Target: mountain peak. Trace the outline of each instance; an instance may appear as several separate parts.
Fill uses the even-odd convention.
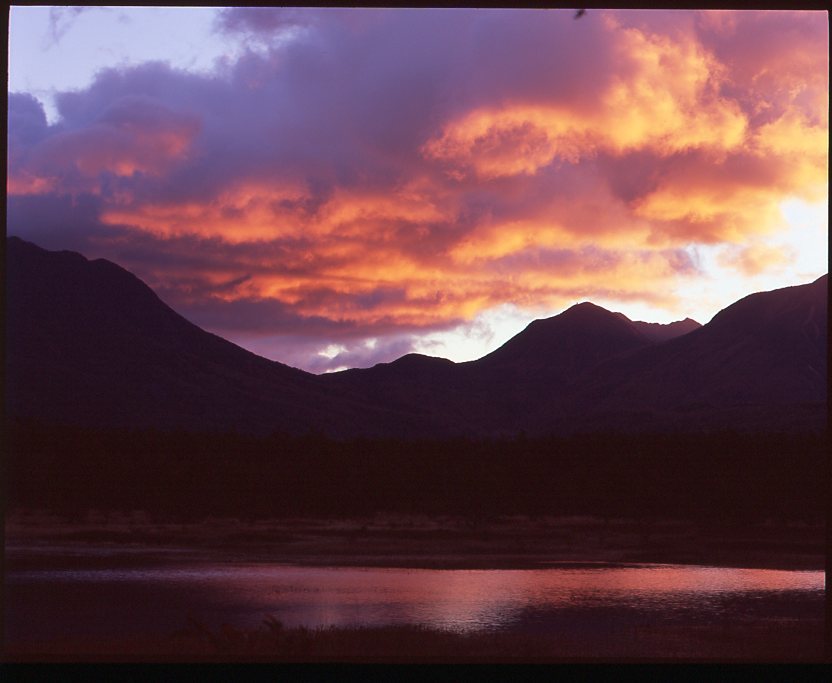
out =
[[[583,301],[573,305],[561,313],[560,315],[593,314],[609,315],[611,312],[604,308],[588,301]]]
[[[565,381],[585,369],[613,355],[648,344],[647,340],[626,318],[590,302],[582,302],[572,306],[560,314],[549,318],[535,320],[521,332],[492,353],[475,362],[486,366],[522,369],[524,373],[539,373],[555,383]]]
[[[413,352],[404,355],[385,365],[407,366],[420,367],[447,365],[454,365],[453,361],[440,357],[430,356],[423,354]]]

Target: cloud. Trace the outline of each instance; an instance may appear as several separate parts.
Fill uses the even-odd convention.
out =
[[[9,132],[8,141],[10,146],[22,147],[35,144],[46,136],[48,129],[47,119],[42,104],[32,95],[21,93],[9,93],[8,100],[8,126]]]
[[[764,244],[754,244],[746,246],[736,246],[728,247],[717,255],[718,262],[725,267],[737,269],[748,276],[756,276],[762,273],[780,269],[787,264],[794,262],[796,255],[792,249],[784,245],[777,246]]]
[[[782,229],[781,203],[788,198],[824,199],[828,160],[828,70],[825,14],[799,12],[593,12],[577,23],[564,11],[229,8],[218,13],[217,37],[237,41],[239,57],[219,62],[212,72],[189,73],[159,62],[100,71],[88,88],[56,96],[59,119],[49,126],[38,102],[28,95],[9,94],[9,230],[57,246],[62,239],[89,254],[109,257],[134,271],[193,320],[224,335],[284,354],[303,367],[331,369],[340,361],[362,362],[413,346],[416,336],[459,327],[506,303],[536,311],[596,297],[674,306],[676,286],[696,278],[702,267],[690,257],[698,245],[725,245],[723,263],[749,274],[779,267],[774,253],[758,246]],[[317,354],[333,344],[344,349],[330,357]]]
[[[440,137],[430,140],[423,148],[425,156],[457,165],[451,176],[458,177],[468,168],[481,179],[506,175],[533,174],[557,158],[573,163],[586,156],[593,156],[603,151],[619,156],[637,150],[649,150],[662,157],[695,149],[704,149],[719,153],[737,149],[745,140],[746,117],[736,103],[719,95],[720,82],[724,77],[718,64],[697,42],[689,38],[680,40],[668,35],[652,35],[624,26],[611,15],[605,16],[609,33],[616,32],[606,69],[611,76],[606,87],[599,88],[592,108],[576,107],[573,102],[534,103],[520,102],[472,110],[448,126]],[[674,73],[674,79],[668,79],[668,72]]]
[[[28,166],[40,177],[62,176],[63,186],[76,180],[92,190],[103,190],[103,181],[110,176],[129,177],[138,174],[160,175],[187,154],[190,143],[198,131],[199,123],[196,117],[178,114],[160,103],[141,97],[126,97],[120,99],[101,112],[95,121],[84,127],[55,134],[41,143],[31,156]]]
[[[34,192],[13,193],[10,188],[7,196],[6,209],[6,219],[7,233],[33,241],[44,248],[56,250],[63,249],[77,250],[89,256],[96,252],[100,255],[112,257],[112,253],[97,246],[97,241],[111,238],[112,232],[99,221],[100,199],[92,195],[84,194],[73,196],[65,194]]]
[[[79,6],[73,7],[51,7],[49,11],[49,35],[45,43],[47,49],[58,44],[72,27],[82,13],[95,9],[102,9],[106,10],[110,8]]]
[[[309,11],[296,8],[258,7],[234,7],[221,9],[218,14],[215,23],[217,31],[230,34],[259,35],[271,37],[284,30],[305,26],[313,21],[314,17]]]
[[[388,363],[415,350],[416,340],[413,336],[395,335],[391,338],[383,339],[372,338],[327,348],[318,352],[310,364],[310,370],[319,373],[354,368],[368,368],[380,363]]]
[[[8,93],[8,120],[7,157],[8,163],[7,192],[15,195],[36,194],[46,194],[54,189],[54,185],[46,178],[42,177],[26,168],[26,159],[28,151],[48,135],[48,125],[44,109],[40,102],[30,94]]]

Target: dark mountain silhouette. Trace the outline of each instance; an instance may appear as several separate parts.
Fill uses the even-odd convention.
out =
[[[469,424],[477,413],[473,388],[459,372],[459,365],[447,359],[411,353],[389,363],[381,363],[367,369],[351,369],[318,376],[322,385],[346,398],[366,404],[382,405],[395,414],[409,416],[411,421],[422,426],[416,428],[416,433],[440,436],[469,432]],[[378,431],[376,426],[369,426],[369,432],[374,433]]]
[[[600,420],[602,415],[615,416],[618,421],[632,420],[638,425],[648,422],[688,428],[746,426],[786,428],[807,419],[815,426],[826,424],[827,374],[828,275],[824,275],[813,283],[749,295],[718,313],[710,322],[680,337],[601,363],[581,377],[580,385],[569,387],[568,400],[551,400],[538,417],[537,428],[543,429],[554,420]]]
[[[537,409],[542,398],[560,395],[566,385],[603,360],[633,349],[650,345],[651,341],[627,319],[588,302],[583,302],[554,317],[533,321],[521,332],[493,352],[477,360],[458,364],[448,360],[410,354],[390,363],[379,364],[369,369],[353,369],[322,376],[321,381],[369,401],[374,399],[386,405],[428,419],[434,433],[513,433],[532,410]]]
[[[684,318],[686,319],[666,324],[652,323],[637,321],[631,321],[631,324],[652,342],[662,342],[688,333],[702,326],[701,324],[690,318]],[[616,314],[627,319],[622,313]]]
[[[547,383],[561,385],[606,358],[628,350],[649,345],[651,341],[623,316],[619,316],[589,302],[584,302],[575,305],[559,315],[546,319],[533,321],[519,334],[491,353],[475,362],[478,366],[489,371],[506,373],[514,380],[545,376]]]
[[[277,430],[297,432],[316,430],[347,434],[364,419],[385,420],[367,407],[336,399],[313,375],[258,356],[193,325],[163,303],[153,291],[128,271],[104,259],[90,261],[75,252],[49,252],[13,236],[6,244],[7,326],[6,388],[8,414],[70,424],[223,430],[228,429],[265,433]]]
[[[826,424],[827,280],[751,295],[726,308],[704,327],[689,319],[666,325],[637,322],[585,301],[552,318],[537,320],[494,352],[465,364],[414,354],[371,368],[317,376],[259,357],[193,325],[169,308],[143,283],[118,265],[68,252],[49,252],[17,238],[7,239],[7,407],[9,415],[70,424],[202,430],[236,430],[253,433],[314,431],[339,436],[358,434],[408,436],[488,435],[605,430],[694,431],[721,426],[754,429],[762,426],[817,429]]]

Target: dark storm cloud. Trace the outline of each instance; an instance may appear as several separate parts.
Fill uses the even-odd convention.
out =
[[[34,96],[23,93],[9,93],[8,100],[8,126],[9,134],[8,141],[10,147],[17,145],[33,145],[45,137],[48,129],[47,119],[42,105]]]

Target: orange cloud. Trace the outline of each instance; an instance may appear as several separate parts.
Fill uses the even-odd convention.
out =
[[[26,171],[20,171],[15,173],[11,168],[7,178],[7,194],[12,195],[31,195],[44,194],[52,192],[58,187],[58,182],[55,178],[39,177]]]
[[[56,231],[94,223],[88,241],[127,247],[133,240],[169,257],[163,264],[148,256],[142,276],[170,293],[171,301],[218,306],[224,316],[241,302],[252,319],[269,310],[287,325],[325,320],[347,329],[437,328],[506,303],[531,310],[563,307],[576,299],[637,300],[673,306],[675,289],[700,268],[693,256],[698,245],[718,245],[718,264],[750,276],[785,267],[793,253],[770,246],[785,223],[779,207],[791,197],[823,202],[828,182],[828,28],[808,13],[671,13],[598,11],[580,22],[562,21],[553,13],[506,13],[504,22],[485,12],[438,17],[379,12],[358,38],[324,12],[292,45],[294,63],[281,48],[255,50],[226,68],[222,78],[178,72],[159,65],[104,73],[88,90],[65,96],[61,125],[49,125],[34,98],[11,98],[8,192],[36,223],[50,217],[34,201],[61,215],[59,195],[87,194],[79,221],[49,220]],[[418,37],[401,49],[395,31]],[[332,56],[319,61],[320,43],[331,47]]]
[[[800,112],[789,112],[773,121],[760,126],[751,134],[743,152],[715,165],[701,159],[678,167],[665,174],[654,190],[632,202],[633,214],[654,223],[654,241],[695,240],[712,243],[722,241],[738,243],[756,235],[769,234],[782,226],[779,204],[789,196],[817,202],[826,198],[828,177],[828,124],[814,125]]]
[[[736,269],[748,276],[755,276],[762,273],[780,269],[784,266],[794,262],[796,255],[793,249],[786,246],[775,246],[764,244],[754,244],[748,246],[727,248],[717,255],[717,262],[724,267]]]
[[[159,174],[169,168],[171,163],[183,157],[197,131],[195,125],[178,125],[160,130],[149,130],[129,126],[121,127],[99,124],[88,129],[65,134],[47,141],[35,153],[32,165],[51,165],[76,168],[84,177],[95,177],[104,172],[109,172],[119,176],[130,176],[137,172]]]
[[[478,267],[441,268],[430,262],[421,263],[392,248],[363,248],[358,244],[354,244],[337,255],[349,258],[327,262],[325,246],[315,255],[320,259],[306,272],[269,272],[267,261],[243,282],[231,289],[214,294],[217,299],[231,302],[239,299],[278,300],[291,307],[298,314],[309,318],[322,317],[336,321],[351,321],[368,326],[390,325],[417,327],[438,326],[449,320],[469,320],[485,310],[508,300],[519,306],[533,309],[559,307],[581,292],[599,292],[606,296],[645,298],[644,283],[674,277],[685,268],[673,255],[657,252],[633,253],[590,251],[579,254],[560,252],[548,256],[532,255],[521,265],[496,261],[488,271]],[[674,299],[669,293],[655,292],[646,297],[655,302],[671,303]],[[230,272],[213,273],[209,278],[215,286],[230,278]]]
[[[214,198],[204,202],[163,203],[137,202],[128,197],[124,203],[105,210],[102,215],[102,222],[112,225],[131,225],[160,236],[191,235],[220,238],[230,243],[292,238],[333,236],[359,238],[382,242],[399,238],[398,233],[389,229],[394,223],[405,222],[415,226],[451,218],[430,197],[409,186],[388,194],[375,192],[336,190],[328,200],[310,209],[314,199],[301,183],[274,183],[248,182],[229,187]]]
[[[617,155],[647,149],[662,157],[694,149],[705,149],[721,155],[738,148],[746,141],[747,118],[735,102],[720,96],[718,91],[726,71],[689,35],[681,40],[622,27],[609,15],[606,20],[620,70],[611,80],[611,84],[598,95],[594,109],[517,103],[472,111],[449,123],[440,136],[427,141],[422,148],[424,157],[449,164],[453,177],[462,177],[467,169],[482,179],[533,173],[557,159],[572,163],[601,151]]]
[[[160,177],[188,158],[191,147],[200,129],[200,123],[195,117],[176,113],[161,105],[136,98],[125,98],[89,125],[74,129],[57,128],[53,135],[46,135],[28,149],[18,137],[10,134],[9,181],[7,188],[8,194],[42,194],[58,191],[101,193],[102,174],[126,179],[140,173]]]
[[[131,225],[161,237],[184,235],[199,235],[203,237],[219,237],[230,243],[265,240],[299,234],[303,228],[294,205],[306,198],[306,191],[298,184],[287,184],[283,187],[263,184],[232,186],[213,199],[198,201],[154,203],[134,200],[130,195],[124,201],[104,210],[101,221],[110,225]]]
[[[653,240],[657,243],[687,242],[694,241],[709,243],[724,241],[740,241],[749,234],[768,232],[778,224],[779,218],[774,212],[778,195],[772,193],[765,188],[723,187],[715,183],[691,186],[667,181],[658,189],[633,204],[634,213],[652,222],[654,226]]]

